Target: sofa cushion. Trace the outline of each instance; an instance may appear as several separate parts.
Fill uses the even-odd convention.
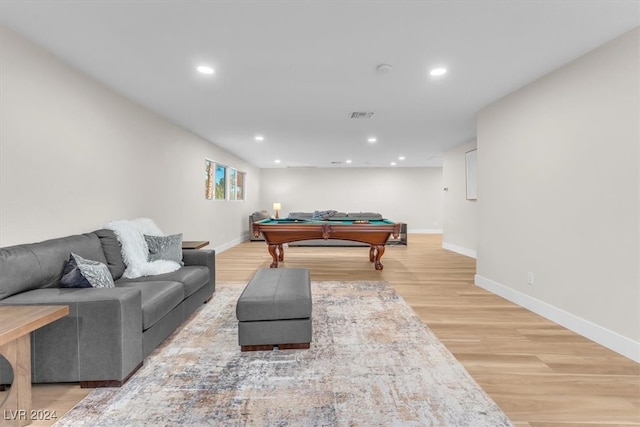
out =
[[[120,282],[115,283],[117,288],[135,288],[141,291],[142,324],[143,331],[147,330],[168,313],[181,303],[185,296],[182,283],[167,281],[142,281]]]
[[[43,288],[59,287],[64,265],[72,252],[76,253],[85,258],[101,262],[107,264],[98,236],[93,233],[83,234],[53,239],[41,242],[0,248],[0,299],[22,292],[34,289]]]
[[[305,219],[309,220],[313,218],[313,213],[311,212],[290,212],[288,216],[289,219]]]
[[[268,218],[270,216],[268,211],[264,210],[260,211],[256,211],[251,214],[251,221],[257,221]]]
[[[334,210],[325,210],[323,211],[314,211],[312,215],[312,219],[329,219],[338,212]]]
[[[383,219],[383,217],[380,213],[366,212],[349,212],[348,215],[349,219],[356,220],[368,220],[372,221],[381,220]]]
[[[101,229],[93,232],[99,237],[106,261],[107,266],[111,273],[114,280],[119,279],[123,274],[126,268],[126,266],[123,260],[121,250],[121,246],[114,232],[108,229]]]
[[[120,284],[135,282],[154,281],[168,281],[179,282],[184,285],[185,298],[191,295],[207,284],[210,279],[210,272],[207,266],[185,266],[178,270],[177,271],[153,276],[146,276],[133,279],[121,278],[116,283],[116,287]]]
[[[313,212],[291,212],[288,217],[290,219],[316,219],[343,220],[382,220],[383,216],[379,213],[369,212],[349,212],[349,213],[333,211],[315,211]]]

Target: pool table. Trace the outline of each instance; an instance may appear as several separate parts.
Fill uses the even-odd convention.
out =
[[[376,270],[382,270],[383,266],[380,260],[385,250],[385,245],[392,234],[396,239],[400,234],[401,223],[395,223],[386,219],[380,220],[313,220],[291,219],[278,219],[269,218],[252,223],[252,234],[257,238],[262,233],[268,246],[268,250],[273,259],[270,268],[278,268],[278,262],[284,260],[283,243],[315,239],[332,239],[347,240],[365,243],[370,245],[369,259],[374,265]]]

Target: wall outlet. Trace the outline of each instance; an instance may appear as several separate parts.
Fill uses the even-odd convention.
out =
[[[533,272],[528,272],[527,275],[527,283],[530,285],[534,285],[534,276]]]

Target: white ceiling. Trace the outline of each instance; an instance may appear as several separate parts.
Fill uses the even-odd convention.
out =
[[[208,1],[139,0],[135,1],[24,1],[0,0],[0,22],[131,99],[259,167],[311,166],[324,167],[385,167],[395,160],[399,166],[440,166],[443,151],[475,138],[475,115],[480,108],[633,28],[640,25],[640,1]],[[214,76],[200,75],[194,68],[203,62],[214,66]],[[438,78],[429,77],[428,71],[435,66],[447,66],[448,75]],[[353,111],[374,111],[372,119],[349,119]],[[375,67],[383,62],[392,65],[390,73],[378,74]],[[265,135],[263,143],[254,141],[255,134]],[[367,143],[368,136],[377,136],[376,144]],[[334,165],[350,158],[354,163]]]

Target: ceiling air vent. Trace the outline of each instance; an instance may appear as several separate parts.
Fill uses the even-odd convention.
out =
[[[353,119],[370,119],[373,115],[375,113],[371,112],[353,112],[350,114],[350,118]]]

